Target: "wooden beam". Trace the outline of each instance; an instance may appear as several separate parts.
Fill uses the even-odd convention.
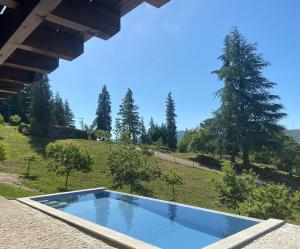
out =
[[[14,9],[18,8],[18,2],[17,2],[13,0],[0,0],[0,5],[3,5],[7,7],[8,8]]]
[[[120,14],[108,9],[101,6],[90,5],[86,5],[80,4],[74,1],[65,0],[50,14],[45,18],[49,21],[66,27],[84,33],[98,37],[104,39],[108,39],[120,31]]]
[[[22,43],[40,24],[44,19],[44,16],[48,15],[51,11],[57,7],[62,0],[40,0],[23,22],[10,37],[6,43],[1,47],[0,52],[0,65],[2,65],[16,49],[18,45]]]
[[[15,83],[24,84],[28,84],[41,80],[42,76],[42,74],[20,69],[7,67],[3,66],[0,66],[0,80],[2,81]]]
[[[17,93],[24,88],[24,85],[22,84],[17,84],[9,82],[4,82],[0,81],[0,92],[9,93]]]
[[[7,60],[3,65],[5,66],[17,68],[31,71],[41,73],[49,73],[53,71],[57,68],[59,64],[59,60],[56,58],[51,57],[19,49],[17,49]]]
[[[158,8],[162,7],[162,6],[168,2],[170,1],[168,0],[145,0],[146,2]]]
[[[57,58],[60,58],[71,61],[83,53],[84,47],[84,42],[83,38],[78,35],[73,35],[62,30],[55,30],[52,28],[44,26],[41,26],[34,31],[23,43],[18,45],[18,47],[24,50],[30,51]]]
[[[8,98],[12,96],[13,94],[14,93],[0,92],[0,99],[2,99],[3,100]]]

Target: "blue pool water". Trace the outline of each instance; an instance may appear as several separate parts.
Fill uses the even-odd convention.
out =
[[[185,206],[172,204],[162,201],[127,195],[105,190],[96,190],[87,192],[64,194],[52,196],[36,198],[34,200],[68,213],[114,230],[156,246],[165,249],[198,249],[206,246],[258,223],[260,221],[257,220],[231,216]]]

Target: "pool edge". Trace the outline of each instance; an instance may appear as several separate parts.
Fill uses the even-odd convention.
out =
[[[108,242],[115,243],[123,248],[138,249],[142,248],[145,249],[160,249],[155,246],[121,233],[78,217],[56,209],[40,203],[34,200],[36,198],[56,196],[75,193],[83,193],[93,191],[98,191],[107,190],[105,187],[95,188],[50,194],[19,198],[16,200],[20,202],[58,219],[63,221],[93,236]],[[284,221],[275,219],[263,220],[253,218],[214,210],[197,207],[189,205],[142,196],[119,192],[117,191],[108,190],[110,192],[118,193],[124,195],[133,196],[157,201],[166,203],[170,203],[195,209],[202,210],[223,215],[246,219],[259,222],[258,224],[241,231],[230,236],[205,247],[203,249],[235,249],[240,247],[279,227],[285,223]]]
[[[252,241],[278,228],[285,224],[285,221],[271,218],[246,229],[241,231],[221,240],[214,243],[203,248],[201,249],[235,249],[240,248],[248,244]]]
[[[139,248],[148,249],[160,249],[160,248],[134,238],[113,230],[86,220],[67,213],[48,206],[40,203],[31,198],[37,198],[56,195],[61,195],[65,194],[83,192],[81,193],[88,192],[94,190],[105,190],[105,188],[96,188],[94,189],[88,189],[76,191],[64,192],[56,194],[43,195],[21,198],[17,198],[16,200],[23,204],[24,204],[42,212],[52,217],[60,220],[83,231],[92,236],[102,239],[106,242],[116,244],[121,248],[132,249],[141,249]]]

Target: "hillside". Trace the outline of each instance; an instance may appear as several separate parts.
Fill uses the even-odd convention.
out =
[[[300,129],[294,129],[290,130],[286,130],[286,133],[289,135],[294,137],[296,141],[300,143]]]
[[[184,175],[184,185],[177,188],[176,193],[176,201],[202,207],[220,210],[226,210],[217,204],[217,195],[213,189],[211,181],[215,178],[216,174],[198,169],[170,162],[159,160],[162,171],[173,169]],[[4,162],[0,162],[0,171],[4,172],[15,173],[21,175],[25,173],[26,168],[22,160],[23,155],[29,152],[36,152],[43,156],[43,150],[50,140],[31,137],[27,137],[19,133],[14,127],[6,126],[0,128],[0,136],[8,146],[9,152],[9,159]],[[104,186],[111,189],[111,182],[110,178],[105,171],[105,160],[109,150],[109,146],[104,143],[86,140],[62,140],[64,141],[73,142],[80,145],[89,151],[94,160],[93,171],[87,174],[75,172],[71,175],[68,190],[72,190]],[[47,161],[42,157],[40,162],[36,163],[31,170],[33,177],[23,180],[23,184],[29,187],[44,193],[52,193],[61,191],[64,181],[63,177],[57,176],[47,170]],[[153,182],[144,184],[146,189],[137,193],[167,200],[171,199],[171,188],[167,186],[159,180]],[[0,184],[0,195],[4,195],[8,197],[19,197],[23,195],[30,195],[30,193],[20,192],[16,193],[12,190],[9,191]],[[120,191],[128,192],[129,188],[125,188]],[[117,149],[115,144],[112,150]]]

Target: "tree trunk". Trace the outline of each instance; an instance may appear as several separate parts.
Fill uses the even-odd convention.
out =
[[[173,196],[173,201],[175,201],[175,186],[173,184],[172,188]]]
[[[243,150],[243,164],[245,165],[249,165],[250,163],[249,156],[249,152],[248,148],[244,147]]]
[[[69,177],[69,172],[66,176],[65,185],[65,190],[67,190],[68,179]]]
[[[133,191],[133,186],[134,185],[130,184],[130,192],[132,195]]]
[[[236,162],[235,154],[232,153],[231,156],[231,162],[234,163]]]
[[[30,167],[30,163],[28,163],[27,168],[27,176],[29,176]]]

